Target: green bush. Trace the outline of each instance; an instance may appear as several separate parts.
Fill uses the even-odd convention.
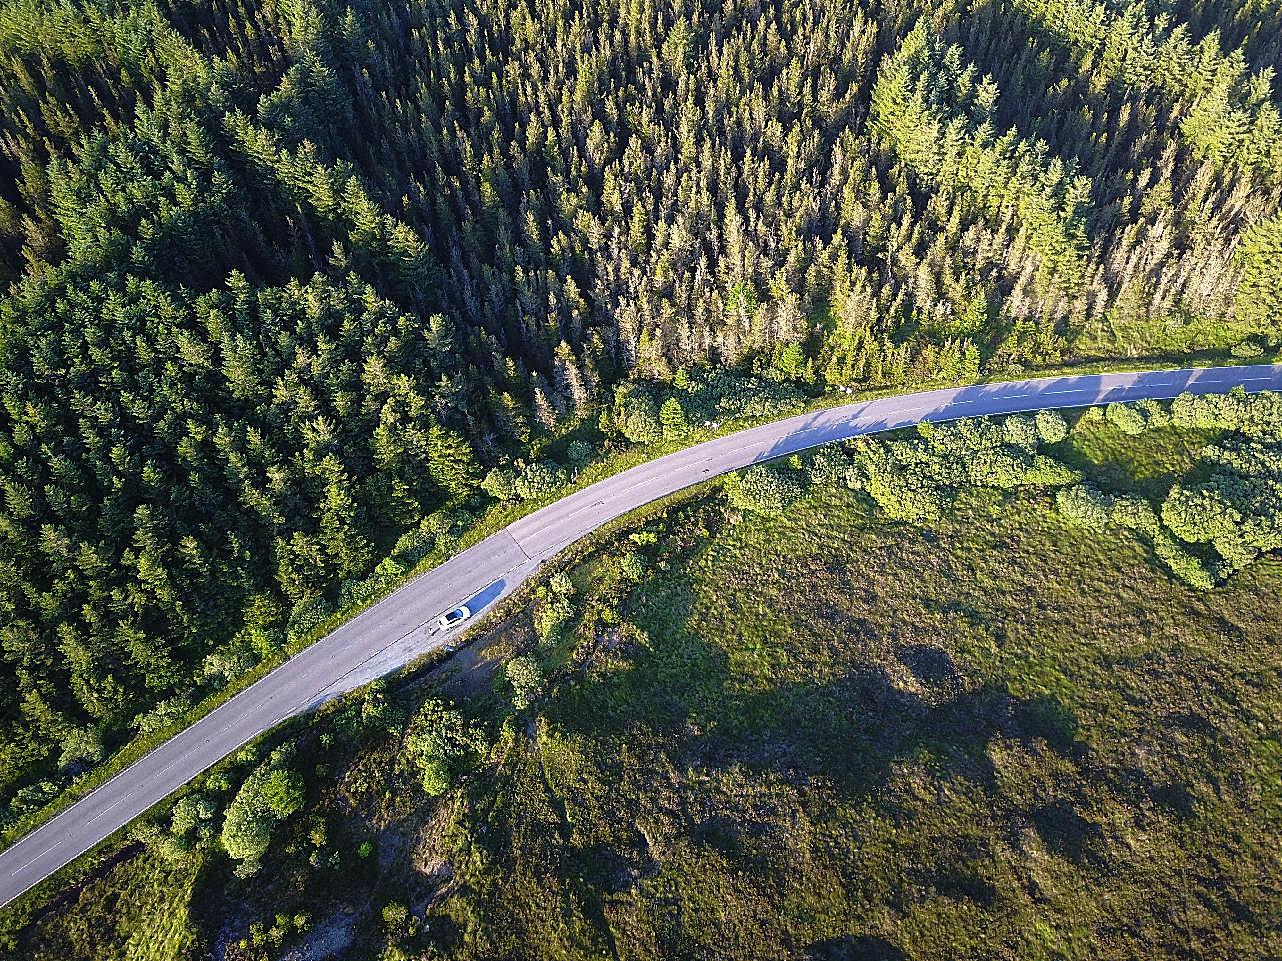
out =
[[[1180,539],[1192,543],[1202,543],[1228,540],[1235,536],[1244,516],[1235,507],[1236,498],[1226,479],[1222,481],[1188,487],[1176,484],[1171,490],[1162,504],[1162,519],[1167,528]]]
[[[1111,424],[1124,433],[1130,435],[1139,435],[1148,427],[1143,413],[1133,405],[1118,402],[1108,404],[1106,411],[1106,417]]]
[[[852,465],[850,459],[838,444],[830,444],[819,448],[808,456],[804,463],[805,469],[811,486],[820,489],[839,489],[847,486],[847,473]]]
[[[1245,340],[1236,344],[1230,349],[1230,353],[1234,358],[1243,359],[1255,358],[1260,356],[1264,353],[1264,349],[1257,343],[1251,340]]]
[[[1075,525],[1097,531],[1104,531],[1109,523],[1111,503],[1109,497],[1090,484],[1081,484],[1059,490],[1056,495],[1056,506],[1060,514]]]
[[[408,924],[410,917],[409,907],[402,902],[394,901],[386,904],[382,910],[382,918],[385,926],[390,932],[399,934]]]
[[[800,411],[804,405],[804,395],[794,387],[783,382],[736,375],[724,370],[714,370],[708,374],[695,398],[695,405],[702,409],[712,408],[702,415],[712,419],[780,417]]]
[[[1208,590],[1214,587],[1214,580],[1203,563],[1183,548],[1165,531],[1160,528],[1154,532],[1153,541],[1155,553],[1174,574],[1189,585],[1202,590]]]
[[[429,699],[422,704],[409,721],[406,729],[404,758],[418,772],[422,786],[429,796],[439,796],[449,789],[455,778],[473,764],[486,748],[486,739],[481,728],[466,719],[458,709],[447,703],[436,699]]]
[[[216,812],[216,807],[213,802],[200,793],[194,793],[181,798],[175,803],[171,815],[170,833],[176,837],[183,837],[213,818]]]
[[[1016,414],[1006,417],[1002,423],[1003,431],[1006,443],[1014,446],[1031,450],[1036,448],[1040,440],[1040,433],[1035,419],[1028,415]]]
[[[1155,533],[1159,526],[1158,518],[1151,505],[1141,496],[1125,494],[1116,496],[1112,502],[1109,514],[1111,521],[1123,527],[1151,535]]]
[[[294,771],[288,768],[276,767],[270,771],[261,783],[262,798],[267,807],[277,819],[284,819],[301,809],[305,800],[304,787],[301,777]]]
[[[616,430],[632,443],[649,444],[659,441],[663,436],[663,425],[660,420],[658,408],[648,388],[643,384],[635,382],[626,382],[616,387],[613,408],[602,420],[602,427]]]
[[[542,689],[544,682],[543,673],[537,661],[529,655],[519,655],[506,662],[505,673],[512,690],[512,705],[518,711],[524,711],[531,705]]]
[[[569,442],[566,448],[566,457],[571,467],[577,472],[582,470],[597,454],[596,449],[586,442],[577,438]]]
[[[301,777],[288,766],[294,750],[291,745],[277,749],[247,777],[226,811],[221,836],[223,846],[230,857],[241,862],[236,871],[242,876],[249,876],[257,871],[263,854],[267,851],[275,824],[301,809],[304,799]]]
[[[634,443],[645,445],[655,443],[663,438],[663,427],[652,407],[639,407],[628,414],[621,423],[621,430],[625,437]]]
[[[58,767],[65,768],[83,764],[93,764],[101,761],[104,755],[104,747],[100,732],[94,727],[85,726],[70,728],[63,735]]]
[[[759,464],[727,478],[726,489],[731,504],[739,509],[767,516],[780,516],[805,493],[802,475],[799,471],[768,464]]]
[[[638,583],[644,579],[646,574],[646,566],[645,561],[641,554],[635,551],[631,551],[623,556],[620,561],[620,573],[627,580]]]
[[[929,523],[941,519],[950,507],[952,502],[951,493],[935,485],[928,477],[921,473],[903,473],[893,470],[875,470],[869,472],[865,488],[883,514],[893,519],[920,524]]]
[[[517,474],[512,470],[507,468],[495,467],[488,472],[480,484],[481,489],[491,496],[500,501],[515,500],[517,496]]]
[[[1182,393],[1173,400],[1170,410],[1172,421],[1176,426],[1210,430],[1233,430],[1238,428],[1244,420],[1241,399],[1233,395],[1214,394],[1200,395]]]
[[[1253,402],[1241,409],[1246,429],[1262,437],[1230,437],[1201,451],[1200,461],[1214,470],[1209,478],[1199,483],[1174,485],[1161,507],[1163,521],[1175,536],[1190,543],[1209,543],[1223,560],[1220,569],[1224,576],[1251,563],[1259,554],[1282,547],[1282,439],[1277,435],[1279,419],[1268,416],[1272,408]],[[1273,434],[1267,437],[1271,421]]]
[[[1141,412],[1147,428],[1161,428],[1169,426],[1173,421],[1166,405],[1156,399],[1146,398],[1135,403],[1135,407]]]
[[[1055,444],[1064,440],[1068,434],[1068,426],[1063,416],[1056,411],[1048,410],[1043,410],[1036,413],[1034,420],[1040,441],[1045,444]]]
[[[967,465],[971,481],[976,484],[1007,489],[1023,486],[1062,486],[1078,482],[1081,478],[1081,473],[1045,455],[1035,455],[1021,447],[1000,447],[977,451],[971,455]]]
[[[329,617],[333,613],[333,609],[323,596],[313,596],[300,599],[291,610],[287,626],[287,637],[292,641],[303,638]]]
[[[554,592],[537,606],[534,618],[536,631],[542,640],[552,640],[558,636],[561,628],[565,624],[573,617],[574,611],[573,603],[569,595]]]
[[[566,483],[567,479],[564,469],[552,461],[540,460],[526,466],[515,481],[515,493],[524,500],[535,500],[549,496]]]

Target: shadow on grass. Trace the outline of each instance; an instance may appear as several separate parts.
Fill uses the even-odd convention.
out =
[[[779,770],[790,776],[830,779],[848,798],[865,797],[881,788],[899,760],[914,758],[928,764],[945,777],[961,777],[986,788],[995,788],[996,774],[986,748],[995,737],[1045,741],[1056,752],[1068,756],[1075,747],[1071,717],[1054,701],[1014,698],[1003,685],[988,683],[938,701],[896,688],[882,666],[858,666],[834,680],[788,684],[744,697],[727,695],[723,717],[709,722],[710,731],[686,744],[693,762],[713,767],[738,765]]]
[[[637,588],[620,614],[633,626],[609,632],[626,640],[599,648],[609,653],[590,663],[577,683],[556,685],[540,705],[557,744],[570,745],[602,785],[625,780],[624,759],[634,775],[651,759],[675,773],[760,772],[798,784],[813,778],[843,800],[877,799],[902,762],[975,784],[995,798],[1001,792],[989,748],[995,740],[1023,741],[1077,762],[1084,751],[1073,714],[1051,697],[1017,697],[1001,682],[975,683],[942,647],[918,643],[899,646],[894,655],[903,667],[854,658],[837,676],[772,679],[769,667],[740,666],[739,656],[754,656],[733,639],[705,638],[690,629],[694,597],[686,574],[666,573]],[[661,875],[672,850],[651,852],[649,836],[609,818],[595,820],[596,801],[582,806],[580,825],[559,839],[531,799],[520,804],[524,827],[490,831],[472,841],[501,863],[518,847],[517,836],[542,838],[539,854],[525,856],[572,894],[572,911],[606,943],[611,936],[612,905],[642,888],[642,899],[655,896],[644,884]],[[689,865],[702,864],[703,850],[743,871],[767,876],[777,867],[774,827],[724,810],[688,809],[675,815],[691,851]],[[994,856],[987,846],[958,844],[919,869],[907,868],[912,888],[991,911],[1001,898],[988,869]],[[1099,831],[1071,808],[1050,804],[1027,814],[1049,850],[1066,857],[1091,858]],[[854,932],[800,947],[799,957],[817,959],[904,958],[901,946],[869,934]],[[685,795],[659,776],[654,780],[664,804],[681,803]],[[912,895],[907,888],[892,895],[908,904]],[[679,911],[686,895],[669,893]],[[762,664],[770,665],[770,650],[761,650]]]
[[[838,678],[780,683],[765,689],[745,689],[761,680],[732,675],[725,651],[687,630],[691,599],[686,584],[674,577],[650,583],[635,619],[649,637],[649,647],[634,652],[630,664],[562,691],[546,707],[549,720],[567,731],[598,740],[648,732],[667,745],[675,763],[707,768],[745,767],[776,770],[789,777],[829,779],[847,798],[861,798],[881,788],[900,759],[918,758],[950,777],[962,777],[989,789],[995,785],[995,773],[986,748],[995,737],[1042,742],[1058,754],[1077,760],[1085,749],[1077,739],[1077,722],[1069,710],[1050,697],[1015,698],[1004,685],[990,682],[968,689],[947,652],[922,644],[901,650],[899,657],[926,689],[924,695],[898,688],[881,664],[854,664]]]
[[[847,935],[814,943],[806,949],[805,961],[907,961],[907,955],[898,946],[883,938],[869,935],[857,936]]]
[[[1088,861],[1099,867],[1102,863],[1096,852],[1096,843],[1103,837],[1099,827],[1082,817],[1067,800],[1057,800],[1041,806],[1032,812],[1031,819],[1034,827],[1048,850],[1080,866]]]

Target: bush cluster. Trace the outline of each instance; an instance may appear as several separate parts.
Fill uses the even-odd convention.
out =
[[[237,872],[241,877],[257,873],[262,856],[267,852],[276,823],[299,811],[305,802],[303,779],[289,766],[293,756],[293,745],[288,745],[277,749],[247,777],[226,810],[221,833],[222,845],[229,856],[238,861]]]
[[[457,777],[471,766],[487,749],[487,739],[479,726],[465,718],[460,710],[444,701],[429,698],[408,721],[404,741],[404,758],[417,772],[425,792],[433,798],[446,792]]]

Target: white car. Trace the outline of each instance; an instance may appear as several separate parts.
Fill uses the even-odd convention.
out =
[[[465,605],[461,605],[455,609],[445,613],[440,616],[438,622],[441,630],[448,630],[454,627],[470,618],[472,614],[470,608]]]

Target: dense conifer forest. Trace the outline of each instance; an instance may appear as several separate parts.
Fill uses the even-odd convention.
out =
[[[429,516],[438,535],[495,492],[481,480],[539,442],[604,413],[604,438],[646,440],[690,414],[660,400],[688,379],[789,401],[837,387],[863,389],[955,382],[1110,357],[1215,358],[1272,355],[1282,337],[1282,34],[1276,0],[1095,2],[1084,0],[589,0],[352,0],[4,0],[0,7],[0,520],[0,795],[11,818],[40,805],[72,776],[274,653],[339,602]]]

